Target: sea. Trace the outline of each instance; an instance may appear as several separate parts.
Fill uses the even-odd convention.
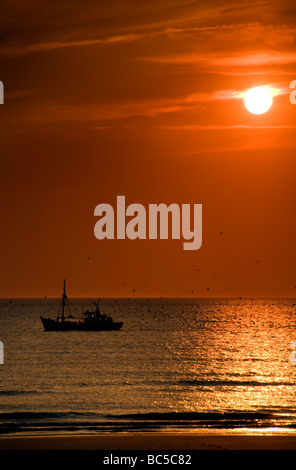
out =
[[[100,311],[125,324],[120,331],[86,332],[45,332],[39,315],[56,316],[59,299],[39,299],[0,299],[0,339],[4,347],[3,364],[0,364],[0,432],[1,436],[72,435],[115,433],[207,433],[290,434],[296,432],[296,299],[136,299],[100,299]],[[74,316],[79,315],[84,309],[93,307],[94,299],[72,299],[70,306]]]

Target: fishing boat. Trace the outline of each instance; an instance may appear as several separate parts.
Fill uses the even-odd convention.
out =
[[[66,292],[66,282],[64,279],[63,292],[60,307],[56,318],[49,318],[42,315],[40,317],[42,323],[45,331],[100,331],[119,330],[122,326],[124,322],[114,322],[111,317],[101,313],[99,307],[99,301],[94,303],[96,308],[92,311],[88,310],[84,311],[80,317],[76,318],[71,315],[72,314],[66,315],[66,309],[69,308]]]

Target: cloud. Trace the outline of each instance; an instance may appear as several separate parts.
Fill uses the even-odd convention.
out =
[[[212,125],[199,125],[194,124],[190,125],[164,125],[157,127],[165,130],[188,131],[215,131],[226,130],[249,129],[253,129],[251,130],[258,129],[296,129],[296,125],[242,125],[244,124],[236,125],[233,124],[225,125],[216,124]]]
[[[296,58],[294,47],[296,28],[285,25],[262,25],[257,23],[245,24],[236,24],[181,28],[171,28],[160,33],[167,38],[167,44],[172,43],[175,47],[166,47],[164,51],[160,48],[156,53],[149,55],[142,55],[139,60],[155,63],[161,63],[175,68],[187,66],[189,70],[228,75],[248,75],[265,73],[267,69],[280,74],[287,73],[287,69],[283,70],[283,66],[294,65]]]
[[[144,57],[140,60],[170,64],[192,65],[196,68],[214,69],[226,67],[229,71],[241,68],[246,68],[261,67],[261,69],[267,66],[276,65],[294,64],[296,59],[296,53],[292,52],[288,52],[271,50],[264,50],[260,51],[256,50],[253,51],[249,51],[238,53],[226,51],[224,54],[220,53],[207,52],[203,53],[197,52],[186,52],[176,55],[172,55],[148,57]]]
[[[211,59],[212,64],[221,67],[228,67],[232,68],[237,67],[263,67],[273,65],[282,65],[291,64],[295,63],[296,57],[296,53],[291,52],[273,51],[264,51],[260,52],[256,51],[250,51],[243,54],[239,54],[229,55],[221,58],[217,57]]]
[[[56,102],[45,102],[31,105],[28,103],[22,108],[18,106],[16,112],[18,116],[23,115],[22,120],[28,123],[36,122],[41,123],[58,122],[62,121],[91,122],[95,122],[115,120],[139,116],[149,117],[153,118],[162,114],[182,112],[201,108],[206,103],[241,99],[244,92],[236,90],[215,90],[215,91],[204,93],[195,93],[184,97],[174,98],[147,99],[113,102],[111,107],[109,104],[92,104],[80,105]],[[101,124],[96,127],[102,129]],[[106,129],[105,123],[102,128]]]
[[[71,41],[58,41],[43,43],[31,44],[24,46],[19,45],[17,46],[9,46],[3,47],[0,51],[0,55],[7,56],[20,56],[38,52],[50,51],[58,49],[74,47],[83,47],[97,45],[104,45],[117,43],[130,42],[140,39],[141,35],[135,34],[127,34],[125,35],[112,36],[107,38],[101,39],[90,39]]]
[[[14,115],[10,114],[16,119],[21,119],[22,123],[30,124],[35,123],[76,122],[89,123],[88,129],[99,130],[103,130],[110,129],[110,121],[139,117],[143,117],[154,118],[161,115],[177,113],[198,112],[203,110],[207,104],[214,103],[242,100],[246,90],[221,89],[202,93],[198,92],[182,97],[155,98],[148,99],[124,100],[113,102],[111,107],[109,104],[100,104],[93,103],[83,104],[67,103],[58,101],[54,102],[40,102],[33,104],[28,102],[23,106],[18,105]],[[197,125],[193,126],[178,126],[177,124],[176,129],[184,129],[207,130],[224,129],[223,126],[201,126]],[[273,84],[266,85],[275,97],[292,91]],[[226,125],[225,129],[234,128],[249,128],[249,126],[230,126]],[[12,96],[8,95],[7,101],[16,97],[12,93]]]

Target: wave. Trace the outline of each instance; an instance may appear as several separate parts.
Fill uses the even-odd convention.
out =
[[[0,396],[10,396],[19,395],[32,394],[36,394],[39,392],[32,390],[0,390]]]
[[[89,412],[34,412],[20,411],[18,412],[6,412],[0,413],[0,421],[11,420],[26,420],[30,421],[31,420],[38,420],[43,421],[54,419],[65,420],[81,418],[84,419],[93,417],[95,420],[101,417],[103,415]]]
[[[150,421],[213,421],[240,420],[254,420],[281,419],[283,411],[273,409],[269,411],[245,411],[211,412],[161,412],[139,413],[115,414],[103,414],[92,412],[29,412],[25,411],[11,412],[4,412],[0,413],[0,422],[2,423],[6,421],[23,422],[37,421],[50,423],[53,420],[68,422],[73,422],[77,421],[86,422],[121,421],[131,420]],[[285,409],[286,414],[296,418],[296,409]]]
[[[277,417],[276,413],[261,412],[170,412],[158,413],[153,412],[149,413],[126,414],[118,415],[108,415],[110,418],[115,417],[119,419],[150,420],[155,420],[160,421],[164,420],[169,421],[174,421],[178,420],[185,421],[196,421],[205,420],[209,421],[213,420],[217,421],[218,420],[224,421],[229,419],[236,420],[234,419],[247,420],[269,419]]]
[[[273,381],[269,382],[253,381],[248,381],[226,380],[212,380],[208,381],[204,380],[198,380],[192,379],[194,380],[181,380],[177,382],[177,384],[188,385],[205,386],[209,387],[222,386],[241,386],[254,387],[263,386],[261,387],[268,386],[295,386],[296,384],[293,382],[285,382]]]
[[[276,410],[271,412],[245,411],[213,412],[161,412],[118,414],[103,415],[98,413],[60,412],[14,412],[0,413],[0,434],[24,434],[35,435],[55,433],[95,433],[138,432],[169,432],[188,431],[199,429],[212,429],[263,428],[271,427],[284,428],[296,428],[296,410],[292,410],[289,414],[284,415]]]

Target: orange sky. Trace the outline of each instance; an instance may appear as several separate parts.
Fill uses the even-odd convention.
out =
[[[296,258],[295,185],[296,165],[295,144],[296,108],[289,101],[289,83],[296,78],[295,59],[296,7],[292,1],[236,2],[157,1],[113,0],[106,2],[89,1],[39,2],[31,0],[17,4],[2,0],[0,8],[0,77],[5,87],[5,104],[0,107],[1,131],[1,248],[0,297],[58,296],[63,279],[67,277],[69,297],[90,296],[294,296],[296,283]],[[183,251],[181,241],[151,240],[96,240],[93,231],[96,220],[93,214],[96,205],[105,202],[115,205],[116,195],[125,195],[128,203],[201,203],[203,207],[203,245],[199,251]],[[241,95],[246,89],[260,85],[271,85],[279,90],[272,107],[264,116],[252,115],[245,109]]]

